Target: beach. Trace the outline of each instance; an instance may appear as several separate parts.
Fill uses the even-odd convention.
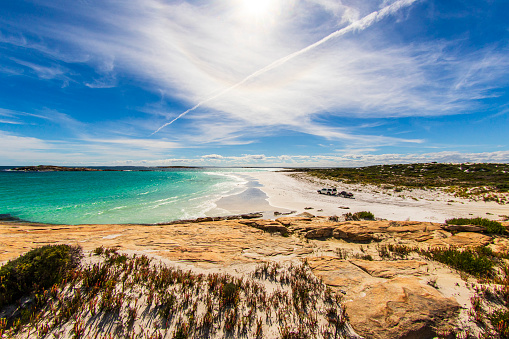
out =
[[[315,178],[301,172],[257,171],[242,174],[242,178],[248,181],[244,191],[221,199],[216,202],[217,206],[232,213],[262,212],[265,218],[274,218],[274,211],[285,213],[295,211],[293,215],[305,212],[318,216],[324,216],[341,215],[349,212],[370,211],[378,218],[389,220],[443,222],[447,219],[461,217],[480,217],[497,220],[503,215],[509,214],[508,207],[494,202],[474,201],[457,197],[440,189],[403,189],[397,193],[393,191],[369,185],[353,184],[346,184]],[[318,194],[317,189],[337,187],[338,191],[345,191],[354,193],[354,199]],[[210,210],[211,215],[219,211]]]
[[[80,268],[72,276],[81,277],[92,274],[97,264],[107,268],[110,285],[117,288],[82,289],[88,296],[77,294],[63,282],[55,291],[60,297],[46,300],[48,320],[23,326],[13,338],[37,338],[40,331],[48,331],[62,338],[72,338],[78,324],[84,336],[104,338],[113,333],[125,337],[153,333],[158,338],[173,338],[182,327],[194,337],[220,338],[231,336],[279,338],[287,331],[313,331],[319,326],[325,330],[318,338],[329,338],[341,323],[342,338],[408,338],[409,333],[424,338],[435,338],[438,329],[478,335],[483,330],[471,320],[471,300],[477,297],[479,283],[474,275],[469,276],[428,257],[430,249],[460,248],[464,250],[476,248],[503,255],[509,251],[509,241],[505,235],[491,234],[481,227],[443,225],[447,218],[477,216],[499,219],[508,212],[504,205],[459,199],[437,190],[402,190],[396,193],[367,185],[346,185],[314,178],[300,172],[268,171],[234,173],[235,188],[210,203],[209,218],[151,224],[124,223],[63,225],[24,222],[20,220],[0,221],[0,263],[4,264],[31,250],[47,245],[79,246],[84,252]],[[220,300],[223,289],[233,284],[239,289],[237,314]],[[332,187],[354,193],[354,199],[318,194],[317,190],[324,187]],[[378,220],[345,221],[343,214],[370,210]],[[154,300],[152,285],[169,279],[163,272],[171,272],[177,279],[165,289],[159,289]],[[303,312],[294,301],[296,291],[305,287],[303,301],[310,312]],[[128,267],[147,260],[152,260],[151,272],[142,267],[133,271]],[[69,321],[51,312],[60,309],[73,314],[73,320]],[[118,302],[113,314],[106,303],[113,294]],[[76,308],[59,302],[71,297],[76,299]],[[172,310],[166,299],[170,294],[176,307]],[[296,327],[304,321],[309,328]],[[330,305],[332,294],[337,304]]]

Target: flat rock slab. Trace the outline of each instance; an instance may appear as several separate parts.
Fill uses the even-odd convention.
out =
[[[467,232],[461,232],[444,239],[443,240],[445,243],[452,246],[463,247],[475,247],[484,246],[490,244],[494,239],[490,236],[477,233]]]
[[[372,262],[360,260],[347,261],[331,257],[317,257],[308,259],[309,264],[315,274],[323,279],[326,284],[341,290],[345,295],[347,312],[353,329],[359,334],[367,338],[432,338],[435,334],[433,328],[453,319],[461,306],[454,299],[445,297],[437,290],[422,283],[418,276],[422,274],[422,269],[427,263],[416,261]]]
[[[36,227],[10,223],[0,224],[0,262],[11,260],[36,247],[51,244],[60,244],[81,245],[85,251],[90,251],[100,246],[109,247],[116,247],[124,251],[136,251],[153,254],[173,260],[193,262],[197,266],[225,266],[235,263],[254,262],[276,256],[282,256],[290,258],[300,257],[313,251],[310,245],[294,237],[281,237],[240,223],[236,220],[209,222],[185,224],[144,226],[145,225],[88,225],[70,226],[40,225]]]
[[[373,277],[376,277],[388,279],[397,276],[419,276],[425,273],[423,269],[427,266],[427,263],[422,261],[409,260],[391,261],[378,261],[356,260],[350,260],[351,263],[366,272]]]

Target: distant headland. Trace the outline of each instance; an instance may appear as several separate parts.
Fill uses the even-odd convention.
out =
[[[37,166],[32,166],[18,167],[10,169],[10,171],[36,172],[60,171],[117,171],[119,170],[111,169],[102,169],[83,167],[66,167],[62,166],[44,165],[39,165]]]

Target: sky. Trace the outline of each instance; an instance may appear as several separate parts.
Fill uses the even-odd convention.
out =
[[[338,166],[361,166],[377,164],[423,162],[509,162],[509,2],[505,0],[127,0],[18,0],[0,2],[0,166],[49,164],[64,165],[229,166]]]

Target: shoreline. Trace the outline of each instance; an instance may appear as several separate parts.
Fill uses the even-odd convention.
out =
[[[398,221],[422,221],[443,223],[447,219],[463,217],[481,217],[499,221],[501,216],[508,214],[506,205],[500,205],[494,202],[472,201],[456,197],[439,189],[420,190],[416,189],[404,189],[396,195],[379,187],[357,184],[346,184],[312,177],[302,172],[262,171],[248,171],[250,172],[230,173],[243,181],[240,186],[210,202],[214,206],[199,215],[184,219],[163,220],[153,223],[123,223],[113,222],[109,225],[128,225],[137,224],[152,225],[169,224],[183,220],[188,221],[211,217],[215,218],[232,217],[261,212],[263,219],[276,219],[281,213],[292,216],[305,212],[318,216],[340,216],[346,213],[365,211],[372,212],[376,218]],[[17,223],[28,225],[71,225],[63,223],[48,223],[19,219],[8,214],[3,214],[0,222]],[[339,191],[345,190],[354,194],[354,199],[318,194],[317,190],[324,187],[337,187]],[[84,223],[75,225],[90,225],[95,223]]]
[[[423,221],[444,223],[446,219],[461,217],[481,217],[499,221],[501,215],[507,215],[508,206],[492,202],[472,201],[456,197],[439,189],[431,190],[404,189],[396,195],[377,187],[358,184],[347,184],[315,178],[300,172],[254,172],[249,174],[262,185],[261,189],[268,197],[267,202],[276,209],[296,210],[296,213],[308,212],[318,216],[325,216],[340,215],[350,212],[370,211],[378,218],[397,221]],[[317,190],[324,187],[338,187],[339,192],[343,190],[354,193],[354,199],[318,194]]]

